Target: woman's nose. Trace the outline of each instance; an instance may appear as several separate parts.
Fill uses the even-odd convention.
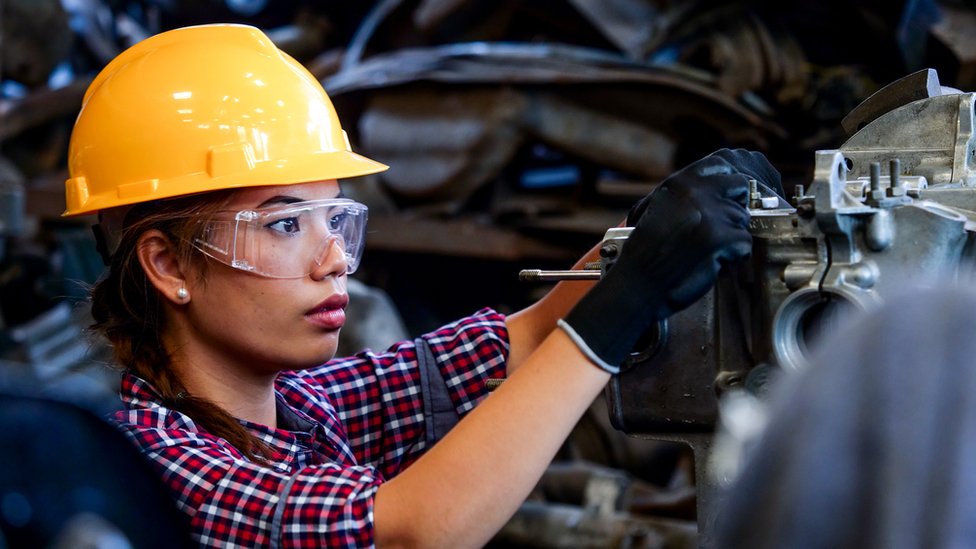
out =
[[[313,260],[312,269],[309,275],[315,280],[322,280],[330,276],[340,276],[346,274],[348,269],[348,261],[346,255],[344,246],[341,238],[335,235],[330,235],[327,240],[321,251]]]

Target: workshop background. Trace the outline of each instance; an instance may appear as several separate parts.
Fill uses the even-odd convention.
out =
[[[0,388],[70,401],[102,414],[116,407],[115,374],[103,344],[87,337],[86,290],[104,270],[90,233],[91,218],[62,220],[67,141],[85,89],[100,68],[129,44],[166,29],[209,22],[238,22],[258,26],[320,79],[334,101],[355,150],[391,166],[390,171],[346,184],[346,193],[370,206],[370,229],[340,352],[349,353],[416,335],[485,306],[509,313],[530,303],[549,286],[519,281],[518,271],[528,268],[565,269],[623,218],[630,205],[675,169],[722,146],[762,150],[783,173],[785,190],[810,181],[815,150],[837,148],[847,137],[839,121],[879,87],[921,68],[936,68],[942,85],[976,91],[976,1],[841,1],[491,0],[382,0],[374,2],[318,2],[293,0],[0,0]],[[506,547],[694,547],[696,530],[693,460],[681,444],[628,438],[612,430],[599,400],[577,429],[529,501],[494,542]]]

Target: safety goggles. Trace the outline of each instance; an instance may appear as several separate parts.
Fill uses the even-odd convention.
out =
[[[203,226],[193,243],[194,247],[208,256],[234,268],[269,278],[299,278],[309,275],[323,264],[332,253],[339,252],[345,256],[347,274],[354,272],[358,266],[363,252],[368,207],[349,199],[338,198],[308,201],[260,209],[220,212],[199,221]]]

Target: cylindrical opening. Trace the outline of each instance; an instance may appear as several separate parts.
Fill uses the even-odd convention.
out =
[[[622,366],[622,371],[626,371],[638,363],[649,361],[664,347],[668,336],[668,327],[667,320],[665,319],[656,323],[641,336],[636,343],[634,349]]]
[[[783,368],[797,368],[807,364],[812,353],[823,337],[838,328],[852,313],[858,310],[857,304],[850,299],[838,293],[826,291],[809,290],[795,293],[781,306],[774,321],[774,348],[777,360]]]

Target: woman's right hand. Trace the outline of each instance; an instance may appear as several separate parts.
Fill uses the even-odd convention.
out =
[[[745,257],[751,252],[751,236],[748,230],[748,181],[757,177],[770,179],[778,174],[761,153],[722,150],[695,162],[672,175],[635,206],[628,218],[636,223],[616,262],[601,281],[587,293],[562,321],[563,328],[593,361],[614,373],[630,352],[638,338],[654,323],[691,305],[711,288],[723,264]]]

